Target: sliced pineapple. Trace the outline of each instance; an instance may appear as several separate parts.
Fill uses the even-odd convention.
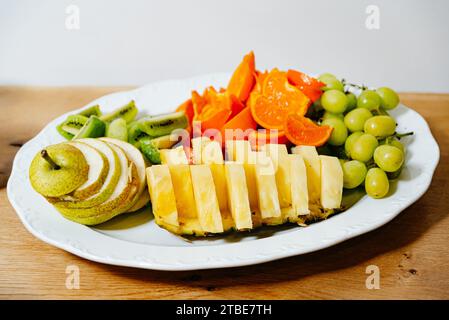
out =
[[[148,186],[154,215],[157,224],[162,225],[166,224],[172,227],[179,227],[178,215],[175,196],[173,186],[169,169],[167,165],[154,165],[147,168],[146,173],[148,182]]]
[[[252,229],[253,225],[248,195],[248,191],[246,182],[245,171],[243,165],[235,162],[226,162],[225,169],[229,202],[229,207],[237,230],[247,230]]]
[[[193,185],[194,194],[200,225],[205,232],[214,233],[222,233],[224,230],[214,183],[210,167],[207,165],[192,165],[190,168]]]
[[[301,155],[304,161],[306,166],[308,191],[309,203],[315,205],[320,203],[321,185],[321,166],[320,159],[317,152],[316,148],[312,146],[297,146],[292,149],[292,153]]]
[[[250,208],[252,212],[252,217],[253,227],[259,227],[262,223],[262,219],[261,214],[259,208],[259,204],[257,187],[255,166],[256,160],[250,144],[248,141],[242,140],[227,140],[226,143],[226,151],[229,157],[228,159],[234,161],[238,163],[243,164],[245,173],[246,181],[247,185]]]
[[[341,204],[342,197],[343,183],[343,173],[339,159],[335,157],[320,155],[321,171],[321,205],[323,209],[333,209],[340,208]]]
[[[261,150],[266,152],[271,159],[273,163],[275,170],[275,176],[279,199],[279,203],[281,208],[287,208],[292,205],[291,186],[290,162],[288,159],[288,152],[285,144],[267,144],[262,146]]]
[[[306,215],[310,213],[308,202],[308,196],[307,175],[306,166],[304,161],[301,155],[297,154],[291,154],[287,156],[290,163],[291,191],[291,195],[293,214],[297,217],[300,215]]]
[[[193,164],[203,164],[203,159],[202,161],[204,147],[207,144],[211,141],[209,137],[204,137],[200,136],[202,137],[197,137],[192,139],[191,141],[192,149],[192,156]]]
[[[179,218],[180,222],[184,221],[191,218],[196,218],[198,217],[196,205],[194,197],[193,187],[192,182],[189,165],[185,164],[179,164],[177,165],[169,165],[169,169],[172,180],[176,202],[177,209],[179,214]]]
[[[227,194],[227,190],[225,173],[224,162],[221,146],[218,141],[202,141],[202,147],[201,164],[205,164],[210,165],[211,170],[217,194],[220,210],[223,212],[228,209],[227,202],[228,197]]]
[[[259,210],[263,221],[265,224],[265,219],[278,218],[276,224],[281,223],[281,209],[279,204],[278,195],[276,184],[275,173],[273,164],[270,158],[263,152],[253,152],[254,158],[256,159],[255,170],[257,188],[259,203]],[[273,224],[271,220],[266,223]]]
[[[161,163],[170,165],[187,164],[189,163],[183,147],[182,146],[178,146],[178,147],[171,149],[161,149],[160,152]]]

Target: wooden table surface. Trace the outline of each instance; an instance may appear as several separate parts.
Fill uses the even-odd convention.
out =
[[[226,269],[186,272],[162,272],[104,265],[84,260],[40,241],[25,230],[7,198],[5,187],[14,155],[22,144],[39,132],[48,121],[69,110],[77,108],[102,95],[127,88],[60,88],[0,87],[0,299],[22,298],[27,299],[73,299],[120,298],[143,299],[371,299],[449,299],[449,95],[401,93],[402,101],[422,114],[429,123],[441,149],[441,159],[429,191],[416,203],[404,211],[390,223],[374,231],[321,251],[254,266]],[[76,265],[80,271],[80,289],[66,289],[66,267]],[[380,271],[380,289],[367,289],[365,283],[367,277],[366,268],[371,265],[377,266]]]

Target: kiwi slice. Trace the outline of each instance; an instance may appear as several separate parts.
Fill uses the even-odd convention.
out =
[[[67,139],[71,140],[79,131],[85,124],[86,123],[88,119],[87,117],[82,115],[77,114],[75,115],[69,115],[65,121],[59,125],[57,126],[57,130],[61,135]]]
[[[105,123],[96,116],[91,116],[87,121],[85,124],[74,137],[73,139],[92,138],[102,137],[105,135],[106,125]]]
[[[127,142],[128,140],[128,135],[127,124],[124,118],[118,118],[114,120],[107,126],[106,133],[106,137],[114,138],[117,139],[122,140]]]
[[[161,162],[159,149],[153,142],[153,138],[152,140],[149,136],[144,138],[140,139],[140,149],[146,158],[153,164],[161,164]]]
[[[142,138],[149,137],[149,135],[142,131],[140,125],[140,120],[128,124],[128,142],[132,144],[138,148],[140,147],[140,141]]]
[[[84,116],[89,117],[93,115],[97,116],[98,117],[102,115],[101,111],[100,110],[99,105],[94,105],[80,112],[79,115],[83,115]]]
[[[169,114],[148,118],[143,118],[139,120],[140,124],[140,129],[144,132],[150,136],[154,137],[158,137],[168,135],[175,129],[183,129],[187,127],[188,123],[187,117],[185,116],[184,112],[177,112]]]
[[[136,116],[138,112],[137,108],[136,108],[134,100],[131,100],[129,103],[124,106],[119,108],[112,112],[101,116],[100,119],[101,120],[106,122],[110,122],[118,118],[122,118],[123,119],[128,123],[132,122]]]

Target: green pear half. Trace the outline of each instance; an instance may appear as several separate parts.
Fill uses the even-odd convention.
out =
[[[39,152],[32,160],[29,170],[29,176],[32,187],[40,194],[47,197],[59,197],[72,192],[85,183],[88,179],[89,169],[89,165],[80,149],[66,143],[62,143],[47,147]]]
[[[89,138],[79,140],[78,141],[88,145],[100,151],[107,159],[109,166],[109,170],[102,186],[97,193],[83,200],[77,199],[70,195],[64,196],[57,199],[47,199],[58,208],[89,208],[101,204],[110,198],[117,184],[121,174],[120,160],[116,152],[106,143],[97,139]]]
[[[79,223],[87,225],[94,225],[99,224],[108,220],[119,214],[126,212],[132,205],[132,202],[139,188],[139,179],[136,167],[133,162],[129,161],[122,149],[113,144],[108,144],[116,153],[120,161],[121,173],[117,184],[109,198],[104,202],[96,206],[88,208],[67,208],[56,206],[57,210],[66,218]]]
[[[132,207],[138,202],[140,197],[146,188],[146,173],[145,171],[146,167],[146,163],[144,158],[140,150],[133,145],[127,142],[120,140],[112,138],[100,138],[100,140],[104,141],[110,144],[113,144],[121,148],[125,153],[129,160],[133,162],[136,166],[137,172],[139,179],[139,186],[138,191],[130,207]]]
[[[109,163],[107,159],[104,154],[100,152],[95,148],[89,145],[82,142],[75,141],[68,143],[79,149],[83,154],[89,166],[88,180],[82,185],[70,194],[76,199],[83,200],[95,194],[100,190],[104,183],[109,171]]]

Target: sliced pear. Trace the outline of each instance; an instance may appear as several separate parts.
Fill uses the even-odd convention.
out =
[[[308,191],[309,203],[315,205],[320,203],[321,185],[321,166],[320,159],[317,152],[316,148],[312,146],[297,146],[292,149],[292,153],[301,155],[303,158],[306,166],[307,172],[307,179]]]
[[[78,208],[86,208],[95,206],[104,202],[110,197],[117,184],[121,174],[120,160],[115,151],[106,143],[97,139],[89,138],[87,139],[81,139],[77,141],[88,145],[100,151],[107,159],[109,168],[108,173],[100,190],[95,194],[84,200],[79,200],[70,195],[64,196],[57,199],[53,199],[52,203],[57,207]]]
[[[199,221],[202,228],[205,232],[214,233],[222,233],[224,230],[217,197],[212,174],[209,165],[192,165],[190,168],[193,185],[194,195],[197,208]]]
[[[173,165],[182,164],[189,164],[189,162],[186,155],[183,147],[181,146],[171,149],[164,149],[160,150],[160,156],[162,165],[163,164]]]
[[[146,185],[146,173],[145,171],[146,167],[146,163],[144,158],[141,152],[133,145],[127,142],[118,139],[110,138],[101,138],[99,139],[108,143],[113,144],[121,148],[125,153],[128,159],[133,162],[136,167],[139,181],[139,187],[136,195],[130,206],[131,208],[138,201],[140,196],[145,189]]]
[[[88,180],[70,195],[77,199],[83,200],[95,194],[100,190],[104,183],[106,178],[109,171],[109,163],[105,155],[98,150],[88,145],[78,141],[73,141],[69,143],[79,149],[83,154],[89,166]]]
[[[144,190],[145,191],[141,193],[137,201],[127,212],[132,213],[130,212],[135,212],[146,206],[150,201],[150,198],[149,193]]]
[[[322,208],[327,209],[333,209],[340,208],[341,204],[343,187],[343,171],[339,159],[335,157],[320,155],[321,171],[321,204]]]
[[[120,160],[121,174],[117,183],[112,193],[106,201],[96,206],[88,208],[78,208],[74,209],[57,206],[56,207],[66,218],[82,224],[91,225],[95,225],[106,221],[117,215],[125,212],[133,205],[133,201],[139,188],[139,179],[136,167],[133,162],[129,161],[123,150],[114,144],[108,143],[112,150],[114,150]]]
[[[281,217],[281,211],[276,183],[274,166],[270,158],[263,152],[254,152],[254,154],[256,161],[255,167],[257,188],[259,203],[259,208],[262,220],[268,219],[266,223],[271,224],[278,224],[283,222],[278,221]],[[270,220],[275,217],[274,222]]]
[[[272,161],[275,169],[275,176],[279,199],[280,207],[283,208],[287,208],[292,205],[291,188],[290,160],[288,162],[288,152],[285,144],[267,144],[261,147],[262,151],[265,151]]]
[[[158,225],[168,225],[172,227],[179,227],[178,215],[175,196],[171,177],[168,165],[154,165],[146,169],[148,184],[148,188],[152,204],[153,213]]]
[[[250,230],[253,226],[251,212],[249,203],[248,192],[245,173],[243,165],[235,162],[225,162],[225,174],[227,185],[227,192],[229,200],[229,207],[237,230]]]
[[[292,222],[298,222],[298,216],[302,215],[306,215],[310,213],[308,205],[308,196],[307,177],[307,173],[305,163],[301,155],[295,154],[290,154],[287,159],[290,164],[291,189],[292,206],[293,210],[292,215],[289,216],[289,220]]]

